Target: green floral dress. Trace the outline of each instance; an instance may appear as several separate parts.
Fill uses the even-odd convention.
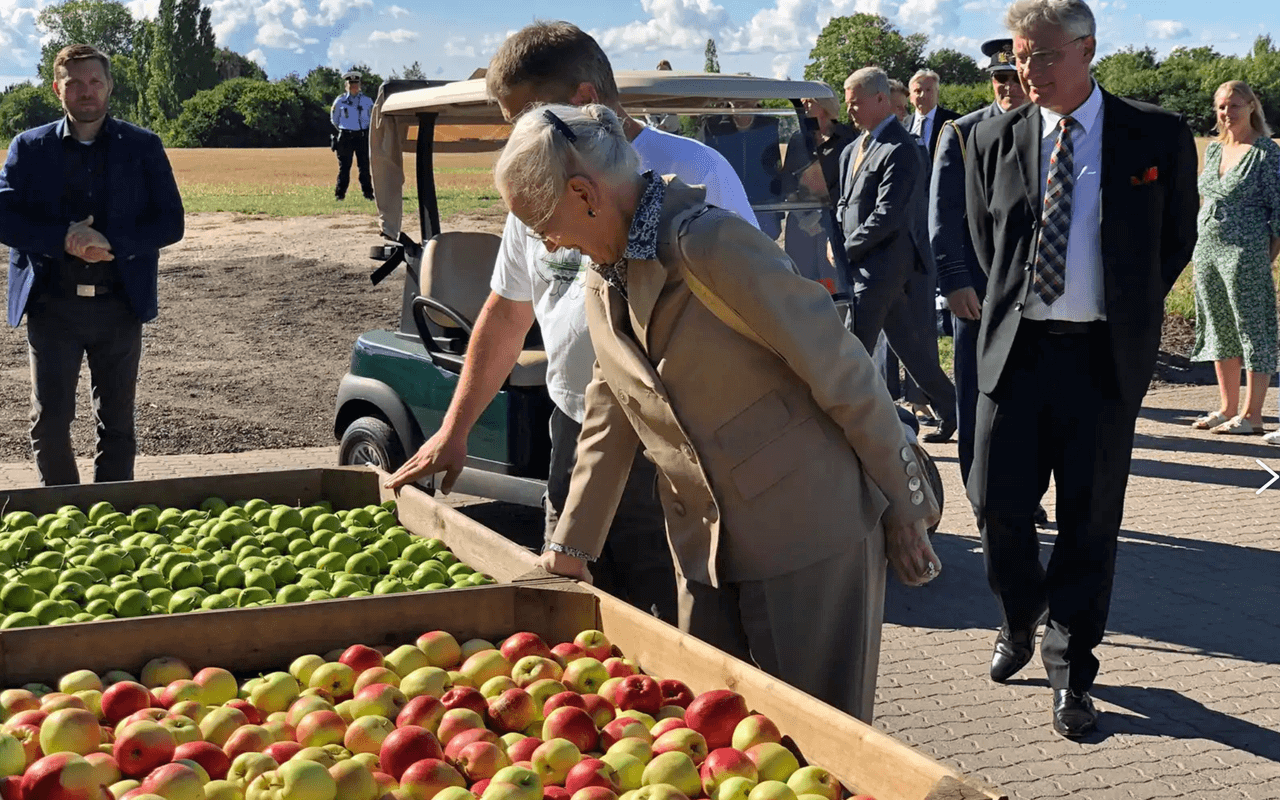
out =
[[[1259,137],[1236,165],[1219,177],[1222,149],[1217,141],[1209,143],[1198,185],[1203,199],[1198,219],[1199,238],[1193,255],[1196,320],[1196,340],[1191,359],[1198,362],[1242,358],[1246,371],[1268,374],[1277,370],[1278,337],[1276,295],[1267,251],[1272,237],[1280,237],[1280,147],[1269,138]]]

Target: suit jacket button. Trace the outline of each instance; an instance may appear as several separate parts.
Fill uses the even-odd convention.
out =
[[[919,477],[912,477],[908,482],[908,487],[912,492],[919,490],[921,486],[921,481]]]
[[[619,402],[624,405],[630,404],[630,397],[624,392],[619,392],[617,397]]]
[[[682,502],[677,501],[672,506],[673,512],[678,516],[684,517],[686,513],[685,507]]]
[[[912,450],[909,445],[903,447],[900,452],[900,456],[904,462],[912,462],[914,459],[914,455]]]
[[[1018,312],[1022,312],[1024,305],[1020,302],[1016,302],[1013,307],[1014,311]]]
[[[681,444],[680,449],[683,456],[692,462],[696,462],[696,454],[690,445],[686,444]]]
[[[919,474],[920,470],[919,465],[914,461],[907,463],[905,469],[906,473],[909,477],[913,477]]]
[[[912,504],[917,506],[922,505],[924,500],[924,496],[922,492],[917,490],[912,493],[910,499]]]

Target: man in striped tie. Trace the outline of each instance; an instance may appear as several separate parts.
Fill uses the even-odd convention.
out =
[[[1097,714],[1089,694],[1100,665],[1093,652],[1105,632],[1136,419],[1155,364],[1166,294],[1188,261],[1195,242],[1197,156],[1191,134],[1179,116],[1105,93],[1091,78],[1089,66],[1096,49],[1094,17],[1083,0],[1016,0],[1006,12],[1018,74],[1032,104],[977,124],[972,131],[966,173],[966,209],[978,264],[988,276],[977,349],[979,390],[974,457],[967,488],[978,515],[989,581],[1004,615],[989,670],[993,681],[1005,682],[1032,659],[1038,625],[1046,624],[1041,654],[1054,695],[1052,726],[1062,735],[1077,739],[1095,728]],[[1053,475],[1058,533],[1048,566],[1042,565],[1032,516]]]

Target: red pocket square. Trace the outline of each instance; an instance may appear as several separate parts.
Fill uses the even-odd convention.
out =
[[[1158,178],[1158,167],[1152,166],[1139,175],[1131,176],[1131,185],[1138,186],[1155,182]]]

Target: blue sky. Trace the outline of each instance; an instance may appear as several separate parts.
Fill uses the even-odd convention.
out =
[[[717,40],[722,70],[800,79],[814,40],[829,18],[861,11],[885,14],[904,32],[923,32],[930,37],[929,49],[951,47],[978,57],[981,40],[1000,34],[1000,17],[1007,0],[594,0],[504,0],[206,0],[220,44],[252,57],[274,78],[322,64],[340,68],[362,61],[384,76],[417,61],[430,77],[463,78],[488,61],[498,44],[511,32],[536,19],[568,19],[596,35],[618,69],[651,68],[663,57],[678,69],[702,70],[706,38]],[[1238,0],[1219,5],[1198,0],[1108,0],[1091,3],[1099,22],[1099,45],[1102,55],[1128,45],[1151,45],[1163,54],[1175,47],[1211,45],[1223,53],[1244,53],[1260,33],[1272,32],[1280,43],[1280,4],[1272,0]],[[34,77],[42,35],[33,20],[49,0],[0,0],[0,86]],[[159,0],[132,0],[126,3],[137,16],[153,16]]]

